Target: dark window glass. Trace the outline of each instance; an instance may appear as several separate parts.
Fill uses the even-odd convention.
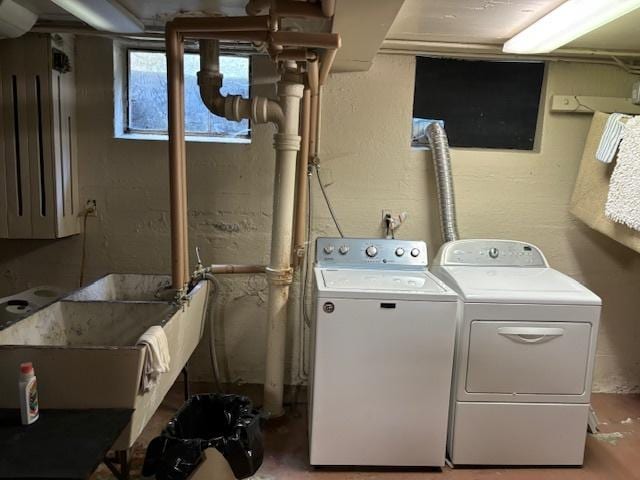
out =
[[[526,62],[476,61],[417,57],[413,116],[415,125],[420,123],[417,119],[428,119],[443,120],[450,144],[454,147],[465,147],[533,150],[545,64],[538,62]],[[414,126],[414,144],[425,143],[416,140]]]

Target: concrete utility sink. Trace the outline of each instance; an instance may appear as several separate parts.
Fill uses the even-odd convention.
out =
[[[19,363],[33,361],[38,379],[39,400],[42,408],[130,408],[134,410],[130,426],[115,444],[114,449],[122,450],[130,447],[153,414],[195,349],[201,337],[209,287],[207,282],[201,282],[190,292],[190,300],[181,308],[170,302],[157,300],[156,291],[167,284],[169,277],[160,275],[112,274],[41,309],[34,304],[11,303],[4,308],[15,309],[17,318],[0,326],[0,408],[18,408],[18,381]],[[159,382],[150,392],[141,393],[139,389],[146,347],[137,345],[137,340],[152,325],[161,325],[167,336],[171,358],[170,371],[161,375]]]
[[[39,286],[4,298],[0,298],[0,329],[5,328],[14,323],[26,317],[45,306],[50,304],[63,296],[65,292],[57,287],[43,286]]]
[[[115,301],[138,302],[146,302],[161,301],[159,293],[171,285],[171,277],[167,275],[114,274],[110,274],[99,279],[90,285],[70,294],[65,300],[76,301]]]

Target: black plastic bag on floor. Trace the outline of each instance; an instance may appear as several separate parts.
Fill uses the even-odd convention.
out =
[[[257,410],[253,409],[251,402],[247,397],[227,394],[203,394],[192,396],[180,409],[158,437],[152,440],[148,446],[142,472],[144,476],[155,475],[158,480],[185,480],[204,459],[203,452],[208,448],[215,448],[222,454],[229,464],[236,478],[241,479],[249,477],[257,471],[263,461],[263,444],[261,426],[261,418]]]

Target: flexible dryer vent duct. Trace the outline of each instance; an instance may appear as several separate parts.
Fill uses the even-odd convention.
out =
[[[456,241],[459,237],[456,218],[454,193],[449,146],[447,136],[445,131],[440,124],[436,122],[432,122],[426,129],[426,133],[431,149],[435,172],[440,213],[442,235],[445,242]]]

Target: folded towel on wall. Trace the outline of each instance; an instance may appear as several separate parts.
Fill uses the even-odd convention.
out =
[[[601,112],[595,112],[593,116],[591,126],[587,136],[570,204],[570,213],[591,228],[640,253],[640,232],[632,229],[627,226],[613,221],[605,215],[605,204],[607,200],[611,173],[613,168],[613,164],[606,164],[595,160],[595,154],[609,115]]]
[[[160,375],[169,371],[170,365],[170,356],[167,338],[163,328],[159,326],[151,326],[138,340],[137,345],[141,345],[145,346],[145,356],[140,385],[140,391],[144,393],[152,389],[158,382]]]
[[[606,216],[614,221],[625,225],[640,232],[640,115],[627,121],[618,154],[618,160],[611,176],[605,211]]]
[[[607,120],[595,155],[598,160],[605,163],[611,163],[615,157],[624,132],[624,124],[622,120],[629,118],[627,115],[616,113],[612,113]]]

